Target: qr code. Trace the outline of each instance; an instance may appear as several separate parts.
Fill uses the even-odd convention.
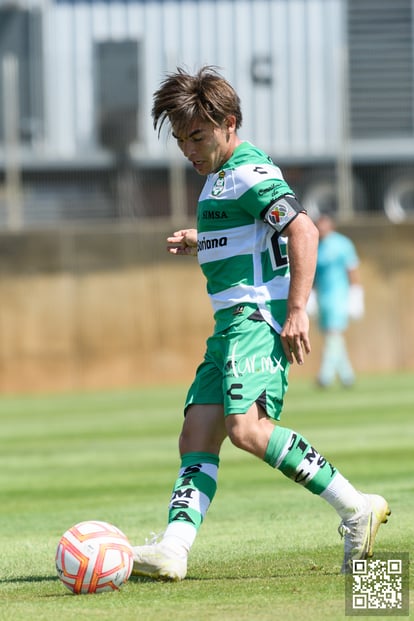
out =
[[[400,554],[387,558],[383,558],[353,561],[352,573],[347,577],[346,600],[346,613],[353,615],[361,614],[368,615],[408,615],[408,554]]]

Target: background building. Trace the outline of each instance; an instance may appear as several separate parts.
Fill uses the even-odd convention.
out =
[[[323,209],[337,210],[341,229],[353,238],[359,252],[366,295],[366,318],[349,331],[350,352],[358,373],[414,369],[414,243],[414,0],[109,0],[0,0],[0,393],[119,386],[151,382],[188,381],[211,327],[211,311],[196,261],[171,261],[163,241],[172,228],[193,225],[197,196],[204,180],[186,165],[174,142],[156,136],[151,123],[152,96],[164,74],[182,64],[193,70],[204,64],[217,65],[241,94],[244,119],[241,134],[271,154],[310,213]],[[315,356],[292,372],[315,375],[320,343],[316,329],[312,333]]]
[[[0,181],[5,189],[0,196],[0,226],[25,226],[66,219],[192,215],[199,181],[175,162],[176,149],[158,140],[150,119],[151,97],[164,73],[182,64],[193,70],[205,63],[218,65],[241,94],[244,116],[242,134],[271,154],[282,167],[301,200],[310,208],[340,208],[344,217],[354,211],[385,212],[393,221],[414,214],[414,0],[160,0],[3,0],[0,5],[0,102]]]

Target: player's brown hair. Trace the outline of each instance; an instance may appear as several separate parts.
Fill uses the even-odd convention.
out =
[[[235,90],[219,72],[215,67],[205,65],[193,76],[180,67],[177,68],[177,72],[168,74],[161,84],[159,89],[154,93],[152,114],[154,129],[158,129],[158,135],[167,119],[177,133],[185,132],[195,119],[210,122],[217,126],[221,125],[228,115],[236,116],[236,130],[241,126],[242,118],[240,99]]]

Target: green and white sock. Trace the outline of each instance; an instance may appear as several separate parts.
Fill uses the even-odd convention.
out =
[[[202,523],[216,491],[219,462],[218,455],[202,452],[193,452],[182,455],[181,467],[173,490],[169,508],[169,514],[168,525],[163,537],[163,542],[173,547],[182,546],[188,551],[194,542],[198,530]]]
[[[337,470],[333,465],[314,449],[310,443],[301,435],[289,429],[277,426],[273,431],[269,441],[264,460],[273,467],[281,471],[284,475],[308,489],[313,493],[322,497],[334,508],[342,518],[349,517],[359,511],[364,506],[364,498]]]

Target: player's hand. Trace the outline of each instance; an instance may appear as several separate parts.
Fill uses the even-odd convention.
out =
[[[280,336],[282,345],[287,359],[292,365],[295,361],[301,366],[304,362],[304,353],[309,354],[311,350],[309,335],[309,320],[306,309],[290,311],[284,325]]]
[[[172,254],[183,255],[190,255],[197,256],[197,229],[185,229],[173,233],[173,235],[167,238],[167,251]]]

